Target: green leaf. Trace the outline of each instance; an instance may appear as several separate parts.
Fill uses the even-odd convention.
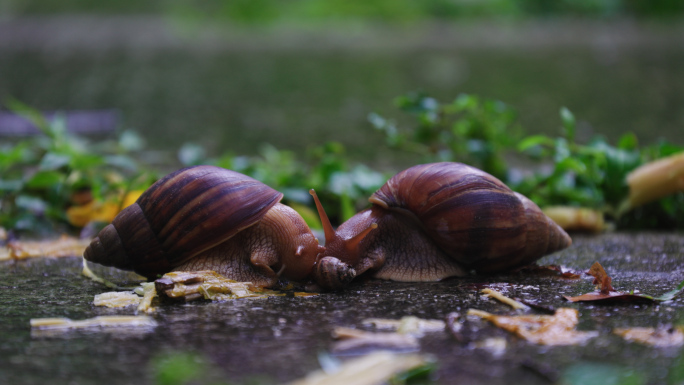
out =
[[[129,171],[138,171],[138,165],[131,157],[123,155],[111,155],[104,157],[104,164],[105,164]]]
[[[683,291],[684,291],[684,281],[682,281],[676,288],[660,296],[654,298],[654,300],[659,301],[669,301],[673,299]]]
[[[26,195],[19,195],[15,200],[15,205],[19,208],[27,210],[34,213],[41,213],[45,211],[48,207],[48,203],[43,200],[42,199]]]
[[[32,176],[25,184],[28,188],[46,188],[61,184],[64,179],[64,175],[62,173],[55,171],[39,171]]]
[[[575,138],[576,123],[575,118],[571,111],[565,107],[560,108],[560,116],[563,124],[564,132],[565,137],[568,141],[573,142]]]
[[[542,145],[551,146],[554,144],[554,140],[544,135],[534,135],[523,139],[518,145],[518,151],[524,151],[530,148]]]
[[[93,154],[81,153],[75,154],[71,157],[70,167],[75,170],[81,170],[93,168],[105,163],[105,161],[103,157],[99,155]]]
[[[71,157],[68,155],[49,152],[43,156],[39,165],[40,170],[46,170],[44,171],[52,170],[56,170],[62,167],[69,165],[71,161]]]
[[[636,150],[638,146],[638,140],[635,134],[631,133],[626,133],[628,134],[625,134],[619,139],[617,148],[621,149],[626,150]]]

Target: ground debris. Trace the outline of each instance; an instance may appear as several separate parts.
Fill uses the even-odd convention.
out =
[[[622,301],[627,302],[656,302],[669,301],[679,294],[684,290],[684,281],[679,284],[675,289],[658,297],[653,297],[648,295],[635,293],[634,291],[630,292],[624,292],[616,291],[612,286],[612,279],[605,271],[599,262],[595,262],[587,273],[595,278],[593,282],[598,287],[595,292],[585,294],[578,296],[562,296],[567,300],[573,302],[595,302],[597,301],[612,302]]]
[[[627,175],[626,180],[629,187],[628,208],[635,207],[684,190],[684,153],[680,153],[665,158],[659,159],[643,165],[637,168]]]
[[[181,299],[188,301],[194,300],[202,298],[214,301],[223,301],[244,298],[263,298],[271,296],[284,296],[285,293],[266,289],[255,286],[250,282],[239,282],[226,278],[219,274],[213,271],[197,271],[191,272],[185,271],[169,272],[154,282],[157,292],[165,295],[170,298]],[[302,297],[316,294],[310,293],[295,293],[295,296]]]
[[[544,207],[542,211],[563,229],[570,232],[574,231],[579,232],[599,233],[606,228],[603,212],[588,208],[582,208],[566,206],[551,206],[549,207]]]
[[[155,320],[148,316],[100,316],[83,320],[72,320],[68,318],[47,318],[31,319],[30,322],[31,327],[37,329],[65,329],[101,328],[122,327],[156,327],[157,324]]]
[[[133,292],[108,292],[95,295],[93,303],[96,306],[102,306],[110,308],[116,308],[125,307],[133,305],[139,305],[141,301],[141,297]]]
[[[500,316],[474,309],[468,310],[468,315],[478,316],[491,322],[497,326],[503,329],[516,334],[526,340],[536,344],[545,345],[570,345],[581,344],[598,335],[598,332],[582,332],[575,329],[578,322],[578,314],[577,310],[569,308],[559,308],[553,316],[543,315]]]
[[[380,330],[395,330],[399,334],[408,334],[416,336],[421,336],[426,332],[439,332],[445,330],[445,322],[441,320],[431,320],[423,319],[413,316],[405,316],[398,320],[391,319],[373,318],[366,319],[362,321],[362,325],[372,326]]]
[[[504,295],[502,293],[492,289],[486,288],[481,290],[481,293],[485,295],[486,297],[495,299],[507,305],[512,307],[514,309],[528,309],[528,306]]]
[[[400,354],[384,351],[378,351],[345,362],[333,370],[324,371],[320,370],[310,373],[306,377],[289,383],[289,385],[346,385],[350,384],[359,385],[371,385],[387,383],[395,376],[410,370],[430,365],[431,361],[423,355],[411,354]]]
[[[338,340],[332,347],[332,352],[344,352],[354,350],[377,349],[402,350],[416,350],[420,347],[419,342],[417,337],[412,335],[389,332],[383,332],[379,333],[364,331],[356,329],[344,327],[337,327],[332,331],[333,338]]]
[[[4,252],[0,252],[0,260],[5,259],[22,259],[40,257],[65,257],[82,256],[85,249],[90,243],[90,240],[75,238],[64,235],[55,240],[29,241],[12,241],[8,242],[7,247]]]
[[[666,347],[676,347],[684,345],[684,327],[674,327],[670,326],[662,326],[657,328],[645,327],[619,328],[614,329],[613,333],[622,337],[626,340],[636,342],[655,347],[663,348]]]

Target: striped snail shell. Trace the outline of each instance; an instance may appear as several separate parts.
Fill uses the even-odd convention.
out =
[[[473,270],[478,273],[495,273],[507,271],[532,263],[543,256],[567,247],[572,243],[570,237],[527,198],[511,190],[498,179],[480,170],[463,164],[446,162],[414,166],[397,174],[369,198],[372,207],[357,214],[333,231],[317,198],[317,205],[325,228],[326,250],[316,269],[334,271],[344,264],[352,266],[357,276],[367,271],[374,277],[402,281],[434,281],[453,276],[462,276]]]
[[[100,264],[134,271],[151,279],[173,270],[214,270],[227,277],[241,281],[250,281],[259,286],[273,286],[277,281],[280,272],[284,278],[304,279],[310,275],[318,253],[323,250],[301,217],[293,209],[279,203],[283,194],[256,180],[236,172],[212,166],[197,166],[179,170],[159,180],[140,196],[136,203],[126,208],[94,238],[84,254],[85,259]]]

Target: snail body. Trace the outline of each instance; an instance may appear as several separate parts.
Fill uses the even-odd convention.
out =
[[[448,277],[465,275],[470,271],[481,273],[495,273],[507,271],[532,263],[543,256],[567,247],[572,243],[570,237],[532,202],[522,195],[514,192],[496,178],[482,171],[463,164],[446,162],[414,166],[397,174],[370,197],[372,207],[357,214],[334,231],[316,198],[317,204],[324,226],[326,241],[325,255],[316,267],[318,274],[327,274],[346,265],[353,267],[356,276],[367,272],[377,278],[405,281],[435,281]]]
[[[279,203],[283,194],[251,178],[236,172],[212,166],[197,166],[179,170],[159,180],[140,196],[136,203],[125,209],[95,237],[84,253],[84,259],[101,264],[134,271],[151,279],[173,270],[214,270],[226,277],[240,281],[249,281],[258,286],[269,287],[275,285],[279,276],[299,281],[311,275],[317,256],[323,249],[301,217],[295,210]]]

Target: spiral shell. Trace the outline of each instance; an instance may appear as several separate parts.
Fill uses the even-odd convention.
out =
[[[164,177],[151,186],[135,203],[124,210],[107,226],[98,235],[84,253],[86,259],[100,264],[134,271],[150,278],[169,271],[196,255],[221,243],[232,237],[240,231],[257,223],[283,197],[281,193],[256,180],[236,172],[212,166],[198,166],[179,170]]]
[[[542,256],[566,247],[571,243],[569,236],[542,212],[535,204],[525,197],[512,191],[498,179],[478,169],[459,163],[434,163],[415,166],[401,172],[394,176],[369,199],[373,204],[416,217],[420,225],[440,249],[463,266],[482,272],[495,272],[531,263]]]

